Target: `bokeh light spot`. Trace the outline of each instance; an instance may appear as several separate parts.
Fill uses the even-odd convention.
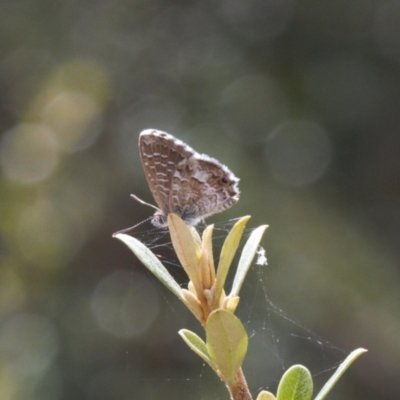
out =
[[[146,332],[157,316],[159,309],[159,302],[158,293],[145,277],[137,273],[130,273],[122,271],[117,271],[108,276],[101,281],[96,288],[93,294],[92,301],[92,308],[100,327],[114,336],[123,338],[141,335]]]
[[[0,398],[6,400],[12,400],[15,398],[18,384],[15,378],[15,374],[8,368],[6,364],[3,363],[0,367]]]
[[[45,107],[43,119],[46,124],[51,128],[55,135],[59,147],[65,150],[73,152],[84,149],[91,145],[95,140],[99,133],[101,128],[101,113],[95,101],[88,95],[82,92],[62,92]]]
[[[76,215],[50,201],[40,200],[37,203],[27,208],[20,213],[19,219],[17,224],[16,239],[22,254],[26,261],[42,268],[47,268],[54,269],[58,267],[63,266],[70,260],[79,248],[83,238],[82,226]]]
[[[0,143],[0,162],[4,173],[8,178],[23,184],[29,184],[41,181],[49,177],[57,166],[58,160],[58,153],[53,132],[47,126],[36,124],[20,124],[13,129],[5,133]]]
[[[49,368],[55,357],[58,351],[58,343],[57,334],[55,328],[46,318],[37,315],[19,314],[5,322],[0,331],[0,348],[3,359],[14,372],[21,375],[41,375]]]
[[[326,170],[331,160],[331,143],[327,132],[318,124],[312,121],[298,120],[294,120],[282,124],[272,133],[267,144],[266,151],[267,162],[271,173],[276,180],[285,185],[295,187],[312,183],[319,179]]]

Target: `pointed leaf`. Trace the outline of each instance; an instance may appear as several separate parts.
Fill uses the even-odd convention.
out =
[[[179,298],[182,299],[181,289],[179,285],[170,274],[155,255],[149,250],[146,246],[136,239],[128,235],[124,234],[117,234],[113,236],[125,243],[133,252],[142,263],[170,290]]]
[[[190,348],[197,354],[215,370],[216,368],[215,364],[214,364],[209,355],[206,345],[202,339],[197,335],[195,333],[185,329],[179,330],[179,334]]]
[[[240,300],[241,299],[237,296],[232,298],[226,297],[225,302],[226,300],[226,306],[223,308],[225,308],[229,311],[233,313],[235,312]]]
[[[192,236],[199,248],[201,247],[201,242],[202,244],[201,238],[198,232],[195,227],[187,225],[192,235]]]
[[[212,312],[209,316],[206,324],[207,348],[211,358],[216,365],[223,379],[228,382],[232,382],[234,377],[241,366],[247,350],[248,338],[245,330],[239,319],[230,312],[223,309],[219,309]]]
[[[261,391],[258,396],[256,400],[276,400],[276,398],[273,394],[268,391]]]
[[[202,253],[200,265],[202,266],[201,272],[202,276],[203,288],[210,288],[213,284],[215,280],[215,270],[213,257],[212,244],[212,237],[214,225],[210,225],[203,231],[202,240]]]
[[[251,216],[245,216],[240,219],[236,223],[231,230],[225,240],[224,244],[222,248],[219,262],[217,272],[214,300],[214,306],[216,306],[219,302],[228,272],[237,249],[244,229],[247,223]]]
[[[198,264],[198,257],[200,257],[200,249],[194,238],[190,229],[186,223],[181,218],[174,214],[168,214],[168,224],[171,238],[174,249],[181,264],[195,288],[197,294],[201,293],[202,291],[200,280]]]
[[[260,242],[265,231],[268,225],[262,225],[254,230],[251,234],[244,247],[239,261],[237,272],[236,272],[231,292],[229,296],[232,297],[238,296],[239,292],[249,268],[253,260]]]
[[[301,365],[294,365],[287,370],[283,376],[279,384],[277,394],[277,400],[310,400],[312,395],[313,389],[313,383],[311,375],[308,369]]]
[[[349,367],[359,356],[367,351],[366,349],[360,348],[355,350],[351,353],[349,355],[342,363],[336,371],[332,376],[327,382],[315,398],[315,400],[320,400],[324,399],[331,390],[336,383],[343,374]]]

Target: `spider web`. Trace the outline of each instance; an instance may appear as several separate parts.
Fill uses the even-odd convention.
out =
[[[268,293],[269,282],[268,277],[268,270],[274,267],[266,265],[264,248],[260,247],[246,278],[240,294],[240,301],[236,314],[244,325],[249,338],[248,351],[242,368],[254,398],[262,390],[268,390],[275,393],[280,379],[285,371],[294,364],[301,364],[307,367],[313,376],[314,386],[319,390],[349,352],[336,346],[299,322],[274,303]],[[226,390],[211,368],[195,355],[199,365],[199,370],[196,376],[188,376],[184,378],[168,377],[156,379],[155,384],[168,394],[177,385],[184,391],[185,386],[192,393],[191,399],[209,399],[212,392],[212,399],[227,399]],[[151,249],[174,276],[178,276],[182,286],[186,288],[187,276],[174,255],[168,229],[151,229],[145,231],[135,232],[134,236]],[[215,224],[213,238],[213,248],[216,266],[218,264],[218,257],[224,240],[237,219]],[[196,330],[192,322],[188,328],[187,318],[182,317],[182,303],[172,304],[161,288],[161,294],[170,307],[178,322],[177,330],[187,328],[194,331],[204,338],[201,328]],[[230,290],[241,249],[253,229],[246,229],[226,282],[226,291]],[[201,234],[206,225],[202,224],[196,228]]]

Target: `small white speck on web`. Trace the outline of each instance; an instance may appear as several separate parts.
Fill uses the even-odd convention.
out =
[[[266,253],[265,249],[264,248],[260,246],[256,253],[257,253],[257,259],[256,264],[261,266],[262,265],[268,265],[267,259],[265,255]]]

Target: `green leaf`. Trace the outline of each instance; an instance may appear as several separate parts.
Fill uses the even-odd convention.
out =
[[[192,332],[185,329],[179,330],[179,334],[190,348],[197,354],[215,370],[216,370],[216,367],[209,355],[207,347],[203,340],[199,336]]]
[[[242,364],[244,358],[247,351],[248,339],[246,332],[240,320],[229,311],[223,309],[219,309],[212,312],[207,319],[206,326],[207,348],[211,358],[217,367],[222,378],[227,382],[232,382],[235,376]]]
[[[323,387],[314,400],[320,400],[324,399],[343,374],[349,367],[359,356],[367,351],[366,349],[360,348],[355,350],[351,353],[349,355],[342,363],[336,371]]]
[[[287,370],[283,376],[279,384],[277,394],[277,400],[310,400],[312,395],[313,389],[313,383],[311,375],[308,369],[301,365],[294,365]]]
[[[233,297],[238,296],[239,292],[244,281],[245,277],[252,262],[256,253],[258,247],[264,233],[268,225],[262,225],[254,230],[251,234],[244,247],[239,261],[237,272],[236,272],[231,292],[228,297]]]
[[[142,263],[173,293],[182,300],[181,289],[179,285],[169,273],[167,270],[158,259],[146,246],[136,239],[128,235],[124,234],[117,234],[113,236],[125,243],[133,252]]]
[[[251,216],[246,216],[240,219],[233,227],[226,238],[220,254],[220,260],[218,265],[217,274],[214,293],[214,307],[218,305],[229,269],[239,244],[244,229],[247,223]]]
[[[276,398],[273,394],[268,391],[264,391],[264,390],[260,392],[256,400],[276,400]]]

